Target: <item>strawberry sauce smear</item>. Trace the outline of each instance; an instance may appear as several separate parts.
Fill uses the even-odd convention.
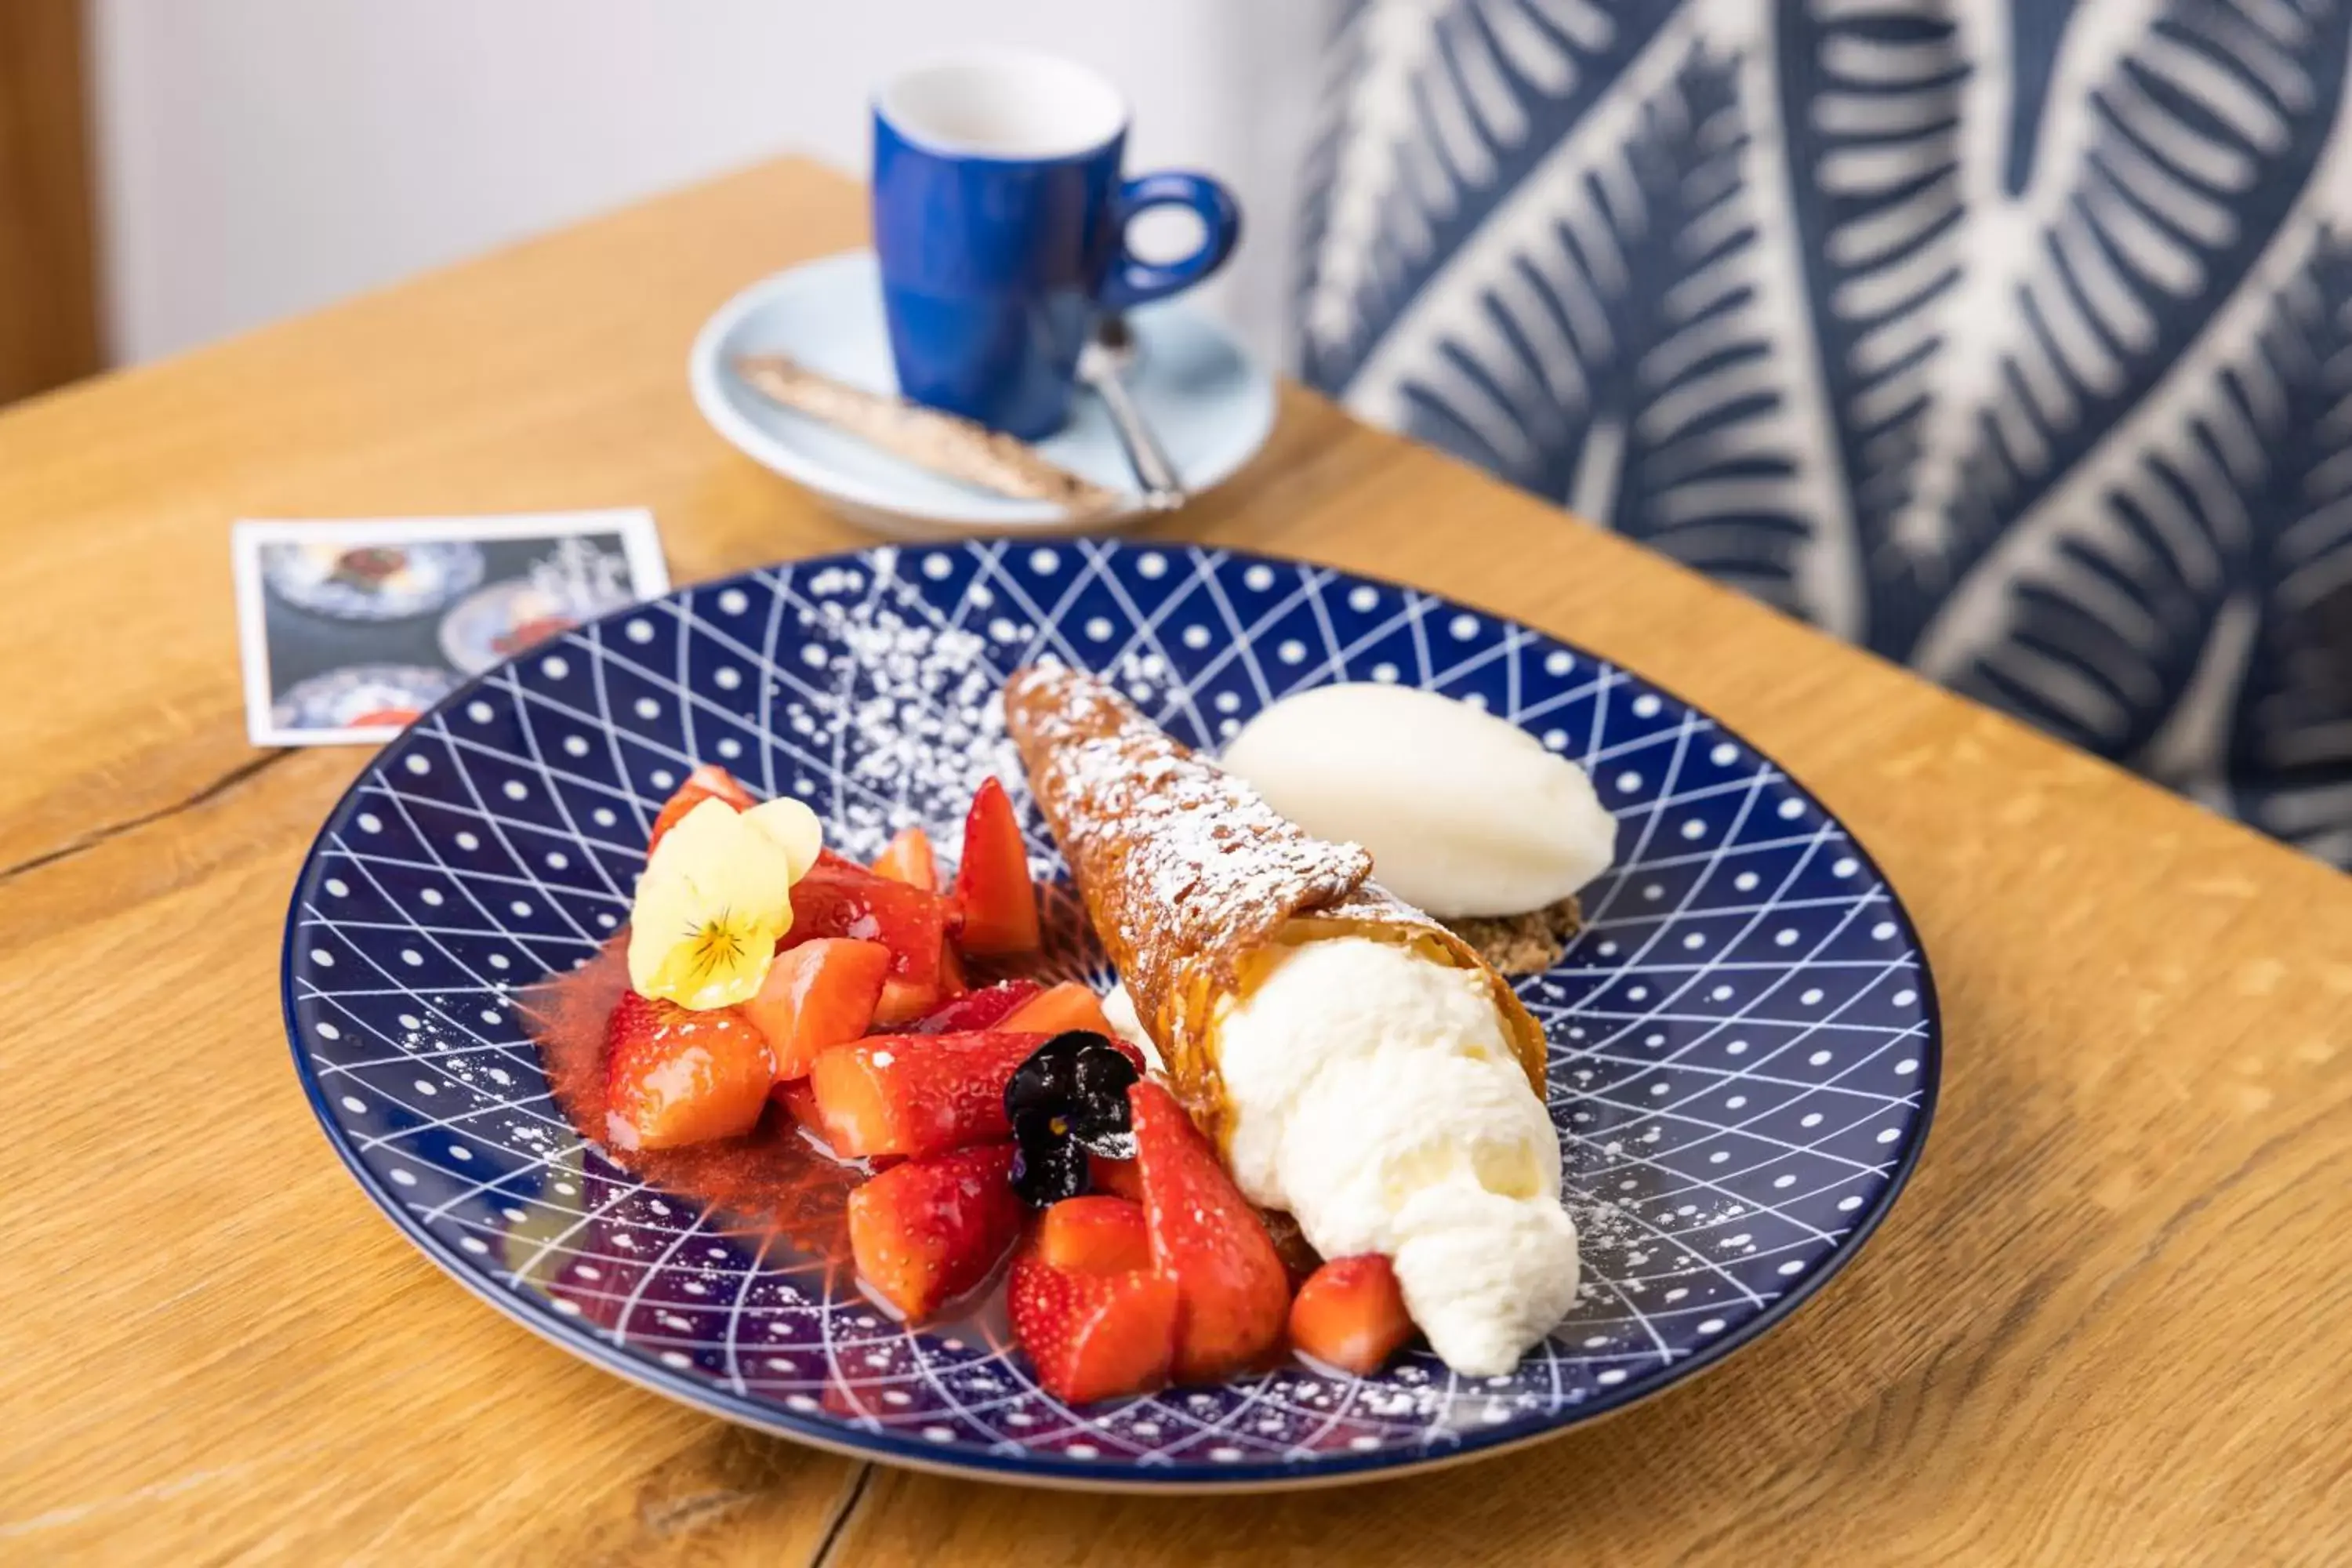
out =
[[[741,1219],[743,1227],[845,1266],[849,1254],[846,1222],[847,1195],[871,1173],[865,1167],[835,1161],[808,1141],[782,1104],[772,1101],[752,1131],[743,1136],[662,1150],[619,1151],[606,1138],[605,1023],[627,984],[625,937],[614,939],[582,969],[551,978],[523,994],[521,1003],[556,1100],[574,1129],[609,1161],[656,1186]]]

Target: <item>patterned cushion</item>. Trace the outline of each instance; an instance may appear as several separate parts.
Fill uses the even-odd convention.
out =
[[[1357,412],[1435,444],[1783,608],[2329,858],[2352,865],[2352,130],[2344,125],[2351,0],[1357,0],[1334,33],[1303,222],[1303,370]]]

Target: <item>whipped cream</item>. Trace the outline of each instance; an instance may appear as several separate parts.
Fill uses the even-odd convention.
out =
[[[1575,1299],[1579,1277],[1576,1228],[1561,1206],[1559,1138],[1510,1046],[1484,975],[1446,966],[1407,948],[1360,937],[1332,937],[1281,950],[1245,997],[1223,1003],[1215,1024],[1218,1064],[1231,1114],[1228,1158],[1238,1185],[1256,1203],[1288,1211],[1325,1258],[1379,1252],[1391,1258],[1411,1315],[1448,1365],[1467,1375],[1501,1375],[1561,1320]]]
[[[1616,827],[1583,771],[1514,724],[1437,693],[1391,685],[1354,683],[1318,688],[1276,701],[1259,713],[1223,748],[1220,764],[1252,785],[1278,812],[1321,839],[1359,844],[1370,852],[1377,879],[1397,896],[1443,919],[1516,914],[1542,908],[1575,892],[1610,867]]]

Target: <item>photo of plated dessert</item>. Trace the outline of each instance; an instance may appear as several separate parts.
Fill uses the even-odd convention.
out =
[[[1528,1442],[1659,1390],[1768,1329],[1853,1254],[1908,1173],[1932,1102],[1937,1040],[1923,959],[1892,894],[1835,821],[1767,759],[1703,714],[1583,651],[1413,590],[1232,552],[1093,541],[870,550],[699,586],[556,635],[453,693],[366,770],[313,849],[289,936],[289,1016],[328,1133],[397,1224],[497,1306],[611,1370],[740,1421],[889,1460],[1063,1485],[1287,1485],[1388,1472]]]

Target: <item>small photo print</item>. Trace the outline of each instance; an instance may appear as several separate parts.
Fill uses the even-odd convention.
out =
[[[249,735],[257,746],[385,742],[466,680],[546,637],[669,588],[652,514],[631,510],[507,517],[239,521],[232,535]]]

